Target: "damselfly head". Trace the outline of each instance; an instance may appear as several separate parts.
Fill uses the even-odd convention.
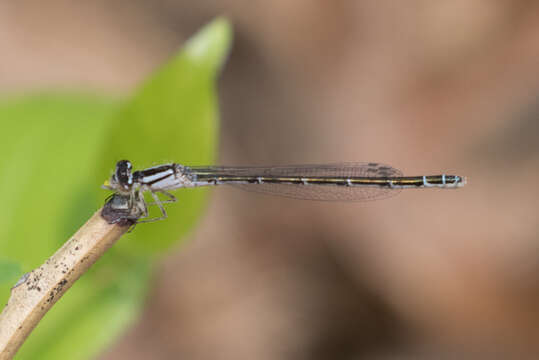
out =
[[[126,160],[122,160],[117,162],[115,170],[109,182],[104,184],[117,192],[121,193],[129,193],[133,184],[132,165],[130,161]]]

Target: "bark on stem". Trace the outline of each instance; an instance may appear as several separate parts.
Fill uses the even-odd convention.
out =
[[[134,217],[129,220],[119,218],[113,219],[114,225],[102,217],[102,209],[94,214],[64,245],[41,266],[24,275],[12,289],[10,299],[0,315],[0,360],[11,359],[40,320],[53,305],[94,262],[98,259],[126,232],[133,223]],[[104,208],[106,213],[109,202]]]

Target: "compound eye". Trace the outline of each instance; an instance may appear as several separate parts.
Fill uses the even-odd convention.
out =
[[[118,183],[123,189],[128,190],[130,189],[133,183],[133,176],[131,172],[132,164],[127,160],[120,160],[116,166],[116,170],[114,175],[116,178]]]

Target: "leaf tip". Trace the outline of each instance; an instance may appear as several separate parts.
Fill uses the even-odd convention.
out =
[[[200,63],[204,63],[215,70],[219,70],[227,58],[232,42],[232,26],[229,20],[224,16],[219,16],[199,30],[188,42],[185,49],[188,56],[196,60]]]

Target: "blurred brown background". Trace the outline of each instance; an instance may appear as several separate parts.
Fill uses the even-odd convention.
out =
[[[27,0],[0,2],[0,92],[7,93],[53,88],[88,89],[126,94],[202,25],[220,13],[229,16],[235,27],[235,44],[219,85],[222,113],[221,164],[253,165],[351,161],[371,161],[391,164],[410,175],[450,173],[468,176],[469,184],[459,191],[411,190],[384,201],[347,204],[307,202],[256,195],[227,189],[214,190],[208,212],[193,235],[160,265],[148,306],[140,321],[101,359],[281,359],[536,358],[539,354],[539,223],[538,219],[539,131],[539,3],[532,1],[308,1],[304,0],[260,2],[236,1],[101,1],[88,2]]]

